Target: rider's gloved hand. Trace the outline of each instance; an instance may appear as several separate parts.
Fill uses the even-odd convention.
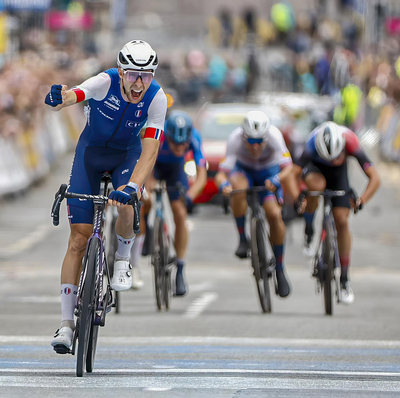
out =
[[[297,200],[295,200],[293,205],[295,210],[297,214],[301,214],[304,213],[305,207],[305,200],[306,194],[305,196],[305,191],[302,191],[299,196]]]
[[[277,190],[279,190],[281,188],[281,184],[279,175],[276,175],[266,180],[265,181],[266,188],[268,189],[272,188],[271,185],[271,184],[275,187],[274,191]]]
[[[55,107],[62,103],[63,102],[62,95],[62,85],[52,85],[50,92],[47,95],[45,99],[45,103],[50,106]]]
[[[219,192],[225,194],[229,194],[229,190],[230,192],[232,188],[232,186],[228,180],[227,180],[223,182],[222,182],[219,187]]]
[[[116,201],[122,204],[127,204],[131,199],[131,193],[136,192],[138,191],[138,187],[137,184],[133,183],[128,183],[122,191],[116,190],[118,191],[112,191],[109,195],[108,199],[112,201]]]

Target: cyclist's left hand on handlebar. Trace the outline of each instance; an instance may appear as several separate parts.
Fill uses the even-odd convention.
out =
[[[363,209],[364,203],[361,197],[358,197],[356,193],[352,190],[350,192],[350,204],[355,214],[359,211]]]
[[[350,204],[355,214],[356,213],[363,209],[364,204],[361,198],[357,198],[354,202],[354,199],[350,199]]]
[[[121,190],[112,191],[109,195],[109,204],[115,206],[119,206],[127,204],[131,199],[131,193],[136,192],[138,190],[133,187],[127,185],[126,187]]]
[[[307,199],[306,201],[305,196],[304,190],[303,192],[301,192],[299,196],[294,202],[294,207],[295,211],[299,214],[303,214],[305,211],[307,203]]]
[[[280,188],[281,186],[280,179],[278,175],[276,175],[266,180],[265,181],[265,186],[267,190],[274,192]]]

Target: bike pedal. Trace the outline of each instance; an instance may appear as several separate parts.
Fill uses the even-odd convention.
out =
[[[70,354],[72,353],[71,349],[63,345],[60,344],[53,347],[54,351],[58,354]]]

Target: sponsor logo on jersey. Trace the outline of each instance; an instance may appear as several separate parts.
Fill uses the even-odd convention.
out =
[[[130,171],[128,170],[130,169],[126,169],[121,172],[122,175]]]
[[[142,108],[144,106],[144,102],[139,102],[137,106],[137,108]]]
[[[115,95],[111,94],[104,103],[109,109],[116,111],[120,109],[120,101]]]
[[[141,110],[137,110],[135,113],[136,118],[137,117],[140,117],[142,113],[142,111]]]
[[[289,152],[284,152],[283,154],[282,152],[282,157],[286,158],[290,158],[291,156]]]
[[[139,126],[140,124],[140,123],[129,120],[127,120],[126,123],[126,127],[131,128],[135,128]]]

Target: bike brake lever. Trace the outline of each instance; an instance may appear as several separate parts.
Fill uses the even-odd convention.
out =
[[[130,204],[132,205],[134,212],[134,216],[133,229],[136,236],[140,233],[140,214],[141,204],[138,198],[137,193],[138,192],[133,192],[129,195],[131,196]]]

